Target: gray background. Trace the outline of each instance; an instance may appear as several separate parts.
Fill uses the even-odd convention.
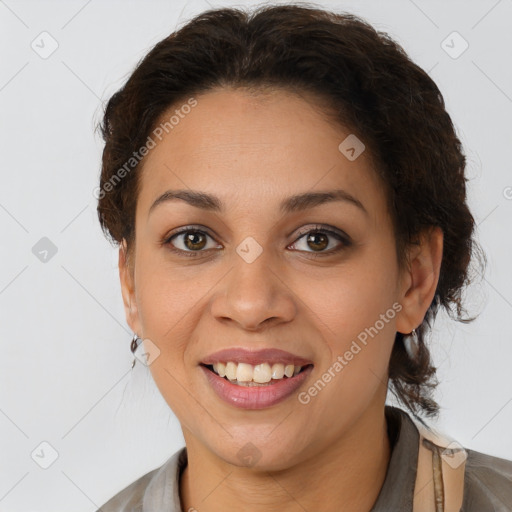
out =
[[[3,62],[0,71],[1,161],[0,216],[0,331],[2,356],[0,360],[0,511],[92,511],[134,479],[163,463],[183,442],[178,423],[159,394],[146,367],[138,363],[131,372],[130,331],[125,322],[117,274],[117,252],[104,240],[96,218],[93,190],[97,185],[102,144],[94,129],[102,114],[102,103],[121,85],[140,58],[158,41],[195,14],[211,6],[254,5],[250,3],[192,1],[188,2],[99,1],[37,2],[0,0],[0,44]],[[487,275],[467,291],[470,313],[480,313],[478,320],[468,326],[439,317],[432,341],[441,384],[436,395],[443,408],[437,426],[466,446],[512,460],[512,383],[511,376],[512,340],[508,321],[512,313],[512,291],[510,219],[512,214],[512,174],[510,165],[512,98],[512,0],[453,1],[398,0],[385,2],[357,1],[317,2],[323,6],[357,13],[398,40],[417,63],[429,72],[440,88],[467,153],[470,203],[478,224],[478,236],[489,258]],[[459,55],[466,40],[470,47]]]

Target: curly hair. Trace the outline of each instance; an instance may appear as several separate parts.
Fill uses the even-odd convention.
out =
[[[389,384],[396,397],[415,414],[435,415],[439,408],[432,396],[437,380],[425,338],[441,305],[456,321],[469,322],[475,318],[463,318],[462,289],[470,282],[469,265],[474,254],[485,264],[485,257],[474,237],[475,222],[466,202],[465,156],[439,89],[426,72],[410,60],[402,47],[387,35],[353,14],[329,12],[311,5],[259,6],[251,12],[232,7],[205,11],[156,44],[138,64],[124,86],[111,97],[106,106],[100,129],[105,143],[103,154],[97,211],[103,231],[114,244],[125,239],[130,249],[134,239],[134,222],[140,171],[144,159],[130,163],[133,169],[125,167],[136,149],[142,147],[161,118],[172,106],[210,90],[229,87],[260,91],[273,88],[315,96],[327,118],[350,130],[365,142],[376,173],[381,178],[393,224],[399,267],[407,265],[407,250],[427,227],[438,226],[444,233],[444,247],[439,279],[435,295],[422,323],[416,330],[420,341],[418,357],[413,360],[406,353],[402,333],[397,332],[389,364]]]

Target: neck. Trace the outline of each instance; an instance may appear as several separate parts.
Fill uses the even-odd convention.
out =
[[[369,410],[353,425],[348,433],[309,459],[284,470],[276,471],[258,471],[254,468],[238,467],[227,463],[219,458],[194,438],[186,435],[188,462],[180,481],[180,493],[183,510],[200,510],[206,512],[219,512],[231,509],[272,512],[284,512],[301,510],[318,510],[320,504],[323,512],[357,511],[370,511],[376,500],[384,481],[391,452],[383,406],[378,410]]]

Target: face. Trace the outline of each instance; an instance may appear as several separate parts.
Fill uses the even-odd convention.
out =
[[[392,227],[382,186],[371,167],[369,156],[365,150],[356,158],[339,146],[351,132],[326,121],[314,103],[280,90],[261,96],[225,89],[197,96],[195,106],[187,111],[145,158],[136,210],[135,245],[128,265],[121,250],[120,271],[128,322],[155,357],[149,366],[156,384],[181,423],[188,446],[193,444],[233,464],[242,465],[245,452],[259,459],[260,468],[277,469],[294,465],[352,435],[356,425],[370,414],[382,414],[387,384],[387,368],[396,331],[410,332],[418,324],[405,325],[410,317],[404,295],[412,281],[399,272]],[[253,387],[232,383],[204,366],[215,362],[226,363],[241,379],[272,380]],[[279,378],[290,364],[301,368],[300,374]],[[190,194],[178,198],[172,193],[179,190]]]

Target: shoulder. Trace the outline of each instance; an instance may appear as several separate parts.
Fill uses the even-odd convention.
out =
[[[158,468],[150,472],[149,472],[136,480],[115,495],[99,508],[97,512],[142,512],[143,501],[143,497],[148,485],[160,468]]]
[[[120,491],[99,508],[96,512],[146,512],[152,510],[168,510],[169,512],[180,511],[179,505],[179,476],[181,471],[186,464],[187,460],[186,448],[182,448],[171,456],[163,465],[145,474]]]
[[[466,448],[463,449],[465,466],[461,486],[463,486],[462,505],[460,512],[512,512],[512,461],[496,457]],[[445,450],[454,442],[462,448],[462,446],[451,438],[444,436],[432,428],[423,426],[405,412],[398,409],[391,410],[387,409],[387,414],[393,413],[398,420],[400,434],[396,449],[406,448],[407,456],[401,457],[401,464],[415,465],[414,472],[417,472],[416,448],[419,435],[431,440],[440,450],[441,458],[450,466],[455,469],[457,466],[452,465],[457,459],[447,462],[451,459],[444,457]]]
[[[484,510],[487,512],[504,512],[512,510],[512,461],[507,460],[467,449],[467,455],[464,488],[464,500],[461,512],[480,512]]]

